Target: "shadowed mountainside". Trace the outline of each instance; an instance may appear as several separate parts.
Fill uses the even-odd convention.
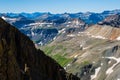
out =
[[[80,79],[71,74],[66,73],[64,69],[55,61],[49,57],[44,54],[45,53],[40,50],[37,50],[34,45],[32,41],[27,37],[19,31],[14,27],[4,21],[0,18],[0,80],[78,80]]]

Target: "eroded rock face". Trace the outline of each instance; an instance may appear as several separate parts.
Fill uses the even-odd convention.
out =
[[[109,16],[102,21],[103,22],[101,22],[97,24],[104,25],[111,25],[109,26],[120,28],[120,14],[115,14],[117,15],[113,15]]]
[[[23,34],[21,33],[15,28],[9,24],[4,21],[0,18],[0,80],[78,80],[80,79],[71,74],[66,73],[64,69],[55,61],[49,57],[44,54],[45,53],[40,50],[37,50],[34,45],[32,41],[27,37]]]

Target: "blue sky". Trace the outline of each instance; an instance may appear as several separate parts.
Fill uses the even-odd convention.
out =
[[[0,0],[0,13],[7,12],[12,12],[16,13],[23,12],[30,12],[28,13],[35,12],[44,12],[59,13],[70,12],[68,13],[84,12],[90,11],[91,12],[101,12],[105,10],[109,10],[120,9],[120,0]]]

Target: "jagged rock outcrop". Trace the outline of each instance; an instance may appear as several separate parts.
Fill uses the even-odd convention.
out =
[[[117,15],[113,15],[109,16],[103,20],[103,21],[98,23],[98,24],[103,25],[111,25],[109,26],[120,28],[120,14],[115,14]]]
[[[14,27],[7,23],[3,20],[0,17],[0,80],[78,80],[80,79],[71,74],[66,73],[64,69],[55,61],[49,57],[44,54],[45,53],[40,50],[37,50],[34,45],[32,41],[27,37],[19,31]]]

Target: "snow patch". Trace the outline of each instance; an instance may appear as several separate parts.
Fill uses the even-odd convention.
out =
[[[72,64],[68,64],[67,67],[68,67]]]
[[[118,37],[117,38],[116,40],[120,40],[120,36]]]
[[[70,23],[72,22],[67,22]]]
[[[60,33],[64,33],[65,32],[65,28],[62,28],[64,29],[57,31]]]
[[[102,67],[99,67],[95,69],[95,74],[93,75],[91,75],[91,80],[94,80],[97,76],[101,68]]]
[[[41,42],[37,43],[42,46],[44,44]]]
[[[66,36],[70,37],[74,37],[76,35],[71,34]]]
[[[7,21],[11,21],[9,22],[12,23],[19,20],[21,18],[8,18],[4,16],[1,17],[1,18]]]
[[[78,32],[79,34],[84,33],[86,32]]]
[[[95,61],[91,62],[94,64],[95,64]]]
[[[92,34],[91,38],[92,37],[100,39],[107,39],[105,37],[101,36],[93,36]]]
[[[83,47],[83,50],[85,50],[89,48],[90,47]]]
[[[80,43],[80,48],[83,47],[82,43],[81,45]]]
[[[75,55],[74,58],[77,58],[78,55]]]
[[[90,36],[94,38],[103,39],[108,39],[104,37],[99,35],[96,36],[91,34],[88,32],[83,32],[87,34],[86,35]]]
[[[1,18],[5,20],[6,20],[6,19],[3,15]]]
[[[103,63],[101,63],[101,66],[103,66]]]
[[[107,63],[110,64],[112,62],[110,61]]]
[[[40,26],[47,25],[47,27],[51,27],[49,26],[53,24],[54,23],[50,23],[42,22],[44,23],[40,22],[35,22],[37,23],[32,23],[24,26]]]
[[[71,66],[71,64],[67,64],[67,66],[63,68],[66,70],[67,68],[67,67]]]
[[[55,37],[52,39],[55,40],[57,38]]]
[[[120,63],[120,58],[112,57],[106,57],[104,58],[112,59],[116,61],[116,63],[111,66],[106,72],[106,74],[110,74],[114,71],[113,68]]]
[[[32,36],[35,36],[35,34],[32,30],[31,32]]]

